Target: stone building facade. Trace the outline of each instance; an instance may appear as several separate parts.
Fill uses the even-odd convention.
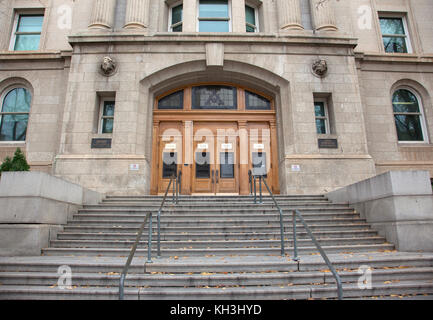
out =
[[[433,14],[433,2],[429,0],[214,0],[0,0],[0,117],[0,158],[11,154],[18,146],[24,150],[32,169],[47,172],[97,191],[122,195],[161,193],[167,181],[165,174],[174,168],[163,161],[164,155],[176,155],[176,171],[182,170],[182,193],[248,193],[248,170],[254,169],[254,156],[266,157],[265,165],[274,192],[285,194],[309,194],[324,193],[389,170],[429,170],[433,177],[433,31],[430,18]],[[233,131],[214,147],[197,137],[198,128],[205,128],[217,140],[215,131],[226,127]],[[201,154],[219,163],[215,166],[198,164],[196,157]],[[220,155],[230,157],[238,159],[229,166],[220,166]],[[257,129],[260,137],[253,138],[252,132]],[[220,98],[224,103],[213,103]]]

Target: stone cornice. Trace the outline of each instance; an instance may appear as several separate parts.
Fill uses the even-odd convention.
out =
[[[6,51],[0,51],[0,61],[9,61],[32,60],[63,60],[68,57],[72,57],[72,51],[46,51],[40,52],[30,51],[26,52]]]
[[[268,34],[260,33],[255,34],[235,33],[226,33],[219,35],[212,33],[177,33],[163,32],[150,35],[149,34],[125,32],[89,32],[77,34],[69,36],[70,45],[110,43],[172,43],[177,44],[182,43],[207,42],[261,44],[266,44],[270,43],[275,44],[292,45],[320,45],[332,47],[342,47],[356,48],[358,39],[340,34],[318,33],[313,34],[311,31],[300,31],[288,34],[286,33]]]
[[[356,60],[362,63],[396,63],[400,64],[404,63],[408,64],[427,63],[433,63],[433,54],[397,54],[375,53],[367,53],[355,52],[355,56]]]

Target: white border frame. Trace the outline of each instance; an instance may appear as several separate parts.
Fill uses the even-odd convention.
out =
[[[406,86],[399,86],[393,90],[391,97],[391,104],[393,121],[395,133],[397,139],[397,143],[405,145],[410,144],[429,144],[429,138],[427,130],[428,130],[426,122],[422,98],[421,97],[419,93],[414,89],[412,87]],[[395,121],[395,114],[392,101],[394,95],[396,91],[401,90],[401,89],[406,90],[414,94],[418,101],[418,105],[420,110],[421,124],[421,128],[423,137],[423,141],[401,141],[398,139],[398,135],[396,126]]]

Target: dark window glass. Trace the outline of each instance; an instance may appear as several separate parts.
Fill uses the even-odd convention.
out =
[[[271,108],[271,104],[269,100],[261,96],[251,92],[245,90],[246,108],[248,110],[270,110]]]
[[[163,178],[170,178],[174,175],[177,176],[177,153],[175,152],[164,152],[163,155]]]
[[[327,132],[327,127],[326,123],[327,119],[326,111],[324,102],[316,102],[318,101],[314,102],[315,113],[316,121],[316,132],[319,134],[326,134]]]
[[[424,141],[423,133],[422,129],[421,120],[422,115],[418,101],[415,95],[409,91],[404,89],[400,89],[395,92],[393,96],[393,105],[394,115],[396,126],[398,138],[399,141]]]
[[[158,109],[183,109],[183,100],[184,94],[183,90],[176,92],[162,98],[158,101]]]
[[[245,6],[246,22],[246,32],[256,32],[256,24],[255,9],[249,6]]]
[[[252,174],[255,175],[262,175],[266,177],[267,177],[266,158],[266,152],[253,152],[252,155],[252,167],[253,165]]]
[[[25,88],[17,88],[9,92],[6,96],[2,104],[2,108],[0,114],[0,141],[25,141],[30,108],[31,100],[31,95]]]
[[[195,157],[196,165],[196,178],[201,179],[209,179],[210,177],[210,153],[208,152],[196,152],[196,159]]]
[[[183,5],[179,5],[177,6],[172,8],[172,15],[171,28],[173,32],[181,32],[182,30],[182,17]]]
[[[234,153],[232,152],[221,152],[220,155],[220,177],[223,178],[234,178]]]
[[[237,89],[233,87],[221,86],[200,86],[192,88],[192,109],[237,109]]]
[[[114,116],[115,102],[113,101],[104,101],[104,104],[102,118],[102,133],[113,133],[114,120]]]

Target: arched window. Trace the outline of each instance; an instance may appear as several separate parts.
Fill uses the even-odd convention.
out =
[[[398,137],[398,141],[405,142],[423,142],[427,140],[427,135],[422,105],[416,94],[407,89],[399,89],[394,92],[392,100],[394,116]]]
[[[31,100],[31,95],[29,91],[24,88],[15,88],[7,93],[2,101],[2,107],[0,113],[0,141],[25,141],[30,108]]]

